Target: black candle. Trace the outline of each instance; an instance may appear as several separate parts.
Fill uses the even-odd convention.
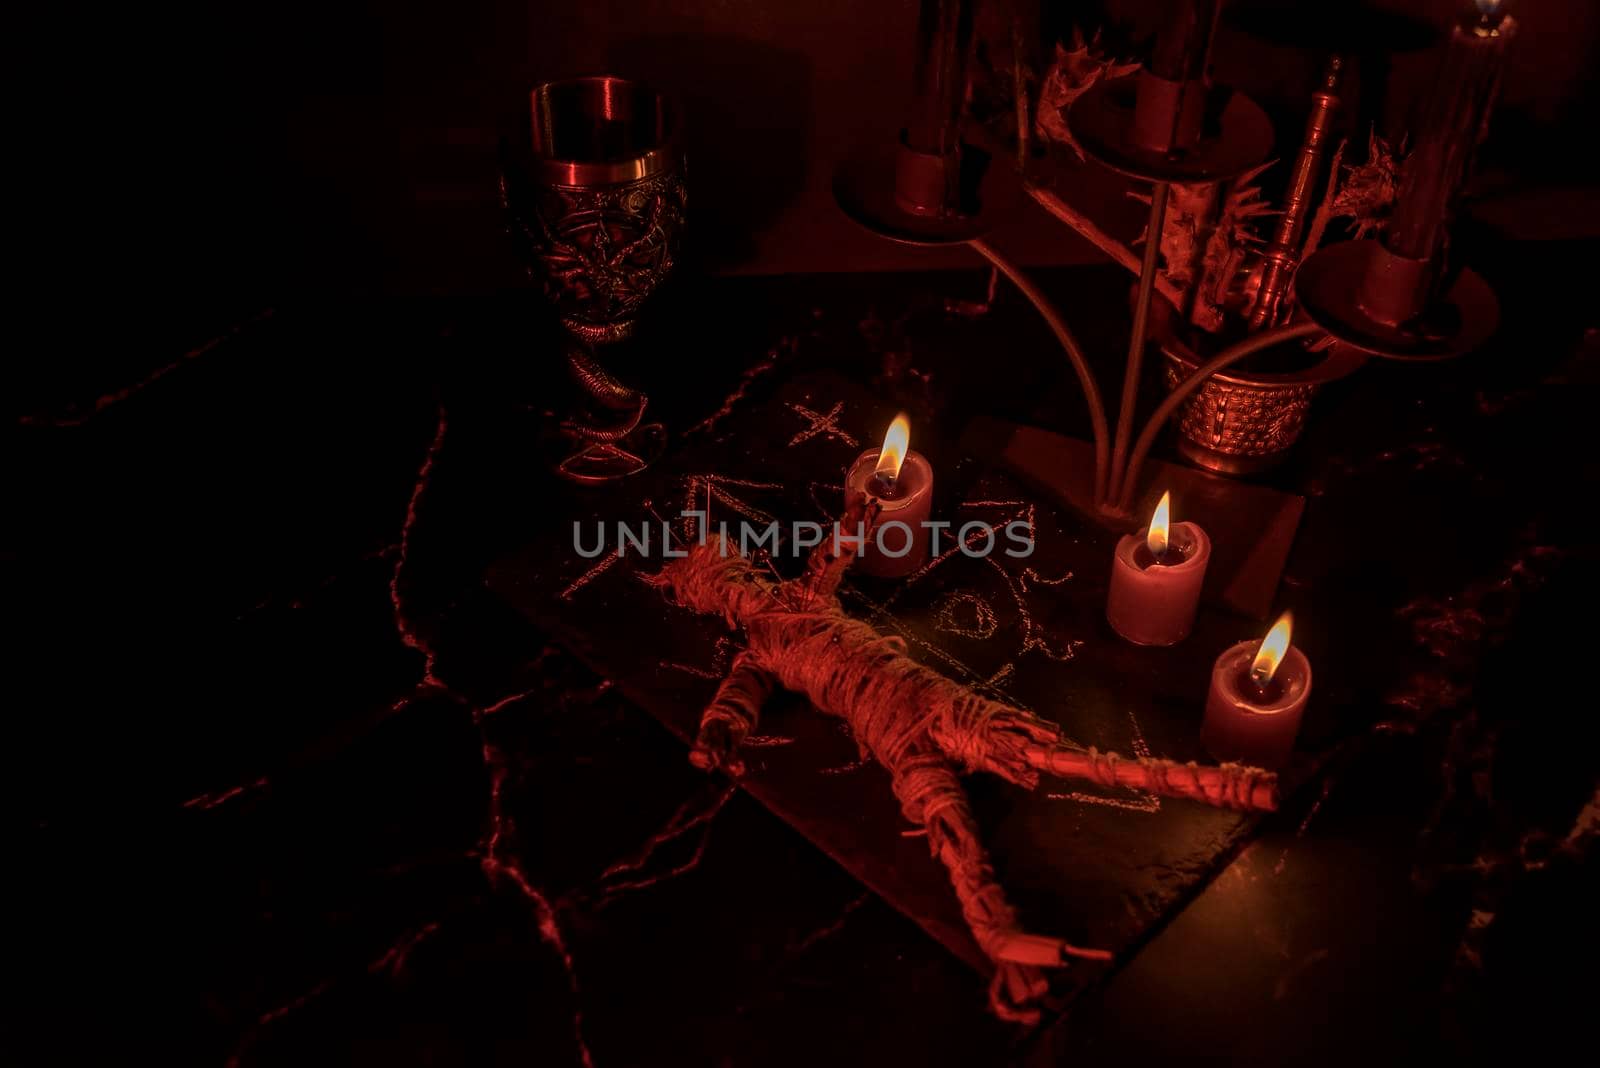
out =
[[[1453,26],[1446,53],[1416,127],[1414,147],[1406,163],[1396,205],[1385,239],[1386,248],[1396,255],[1418,260],[1429,260],[1440,250],[1453,203],[1467,176],[1472,155],[1484,131],[1504,65],[1507,46],[1516,26],[1513,19],[1499,16],[1498,4],[1485,0],[1473,17]]]
[[[974,0],[922,0],[919,14],[914,73],[914,98],[910,118],[905,129],[905,142],[914,151],[947,156],[958,151],[960,123],[966,94],[966,72],[972,37]]]
[[[1159,153],[1177,153],[1193,147],[1200,138],[1205,107],[1209,53],[1221,0],[1168,0],[1162,7],[1162,21],[1151,56],[1139,75],[1137,99],[1128,139],[1146,150]]]
[[[1199,80],[1205,77],[1212,37],[1222,0],[1168,0],[1163,6],[1162,21],[1147,69],[1157,77],[1176,82]]]

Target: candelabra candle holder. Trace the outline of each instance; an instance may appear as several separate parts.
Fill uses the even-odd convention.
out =
[[[1174,0],[1149,63],[1136,75],[1101,82],[1078,98],[1067,113],[1067,125],[1081,150],[1110,169],[1152,185],[1147,239],[1139,275],[1118,417],[1108,448],[1107,419],[1081,359],[1074,359],[1090,405],[1096,440],[1095,502],[1102,519],[1125,525],[1140,470],[1161,423],[1153,422],[1134,441],[1133,430],[1157,272],[1170,185],[1174,182],[1217,182],[1229,180],[1263,163],[1272,148],[1272,128],[1266,114],[1243,93],[1210,82],[1206,69],[1221,0]],[[1228,364],[1261,348],[1253,338]],[[1016,272],[1000,263],[990,248],[978,248],[1016,280]],[[1064,325],[1056,330],[1071,356],[1076,343],[1067,344]],[[1036,290],[1026,286],[1023,290],[1045,311]],[[1157,411],[1162,423],[1171,414]]]
[[[972,44],[974,0],[924,0],[920,7],[915,62],[915,91],[908,123],[893,144],[868,143],[851,154],[835,174],[833,190],[836,201],[848,217],[875,234],[902,243],[927,247],[958,245],[981,238],[1020,194],[1020,183],[1008,167],[994,166],[988,153],[964,140],[962,133],[967,61]]]
[[[1298,437],[1315,387],[1356,370],[1367,354],[1430,360],[1466,350],[1485,340],[1499,319],[1495,297],[1480,277],[1462,268],[1447,276],[1426,256],[1429,284],[1408,289],[1431,295],[1418,314],[1378,315],[1371,294],[1391,292],[1380,272],[1405,256],[1372,240],[1325,247],[1300,264],[1298,250],[1328,130],[1336,107],[1340,61],[1331,60],[1316,94],[1275,237],[1262,256],[1260,283],[1245,313],[1252,333],[1208,356],[1192,351],[1171,332],[1161,339],[1169,360],[1169,393],[1136,434],[1135,416],[1161,260],[1160,248],[1171,183],[1226,183],[1263,164],[1272,149],[1272,126],[1262,109],[1241,92],[1211,82],[1205,73],[1220,0],[1173,0],[1152,58],[1138,74],[1098,82],[1077,96],[1066,113],[1066,126],[1080,151],[1112,170],[1151,186],[1150,208],[1116,422],[1112,423],[1084,353],[1060,312],[1016,265],[983,238],[991,214],[973,185],[926,180],[929,173],[951,174],[955,141],[945,136],[931,155],[903,135],[898,146],[850,161],[835,177],[834,195],[849,216],[875,234],[925,246],[966,242],[1033,302],[1063,348],[1085,394],[1094,444],[1093,511],[1106,526],[1129,529],[1144,462],[1166,422],[1184,409],[1182,453],[1198,466],[1233,475],[1268,467]],[[1471,156],[1463,130],[1480,136],[1511,20],[1498,18],[1452,38],[1458,55],[1437,91],[1444,100],[1468,98],[1473,106],[1431,135],[1430,170],[1409,179],[1403,215],[1436,251],[1444,233],[1436,202],[1447,203]],[[943,57],[945,74],[960,68],[971,0],[923,0],[919,55]],[[1303,365],[1276,373],[1226,371],[1259,353],[1329,335],[1338,343]],[[945,118],[944,130],[959,124],[960,94],[948,93],[948,78],[919,76],[919,99]],[[1071,222],[1079,217],[1059,207],[1053,212]],[[1430,113],[1449,114],[1443,103]]]
[[[1484,135],[1517,23],[1500,12],[1498,0],[1480,0],[1472,16],[1454,25],[1442,61],[1423,106],[1416,145],[1406,161],[1395,206],[1381,240],[1331,246],[1311,256],[1297,273],[1294,290],[1305,313],[1338,340],[1387,358],[1406,360],[1439,360],[1464,353],[1482,343],[1498,324],[1498,305],[1488,284],[1475,273],[1454,263],[1448,241],[1449,223],[1479,143]]]
[[[1398,289],[1413,286],[1415,272],[1436,270],[1432,261],[1414,261],[1396,271],[1394,257],[1380,241],[1364,240],[1329,246],[1309,256],[1294,275],[1294,293],[1299,305],[1312,322],[1338,341],[1384,358],[1405,361],[1438,361],[1474,350],[1492,335],[1499,322],[1499,303],[1490,285],[1476,272],[1462,267],[1444,292],[1426,297],[1411,314],[1378,314],[1360,298],[1365,287]]]

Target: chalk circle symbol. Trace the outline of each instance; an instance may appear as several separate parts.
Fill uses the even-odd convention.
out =
[[[939,605],[935,614],[935,626],[940,632],[981,640],[991,637],[998,628],[998,620],[992,608],[984,598],[969,592],[950,593]]]

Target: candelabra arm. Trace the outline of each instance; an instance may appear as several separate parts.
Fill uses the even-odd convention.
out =
[[[1112,236],[1098,226],[1089,216],[1075,208],[1053,191],[1025,180],[1024,189],[1033,200],[1058,220],[1097,248],[1115,262],[1136,276],[1141,274],[1142,256],[1134,252],[1128,245]],[[1159,274],[1155,282],[1157,291],[1176,308],[1183,308],[1188,296],[1185,290]]]
[[[982,239],[973,239],[969,244],[1010,280],[1035,307],[1050,328],[1065,351],[1079,379],[1086,401],[1093,431],[1095,452],[1095,500],[1102,500],[1108,491],[1109,456],[1108,451],[1108,430],[1105,410],[1097,384],[1081,348],[1057,309],[1018,266]]]
[[[1129,348],[1126,362],[1120,408],[1111,458],[1111,481],[1108,491],[1096,499],[1104,505],[1121,498],[1126,479],[1125,459],[1136,413],[1138,392],[1141,382],[1143,356],[1147,340],[1149,311],[1160,260],[1159,256],[1170,186],[1165,182],[1156,182],[1153,186],[1146,241],[1135,303]]]
[[[1278,344],[1324,332],[1315,322],[1303,321],[1258,332],[1224,350],[1197,368],[1195,372],[1176,385],[1151,416],[1138,438],[1130,455],[1118,498],[1118,505],[1123,512],[1130,508],[1142,466],[1161,428],[1174,413],[1207,379],[1250,355]]]

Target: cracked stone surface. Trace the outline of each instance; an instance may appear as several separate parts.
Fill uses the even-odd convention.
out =
[[[984,1014],[982,979],[737,788],[691,769],[681,743],[481,586],[485,566],[572,515],[574,491],[545,476],[541,412],[560,405],[548,336],[524,300],[273,308],[177,352],[97,362],[94,380],[19,399],[4,452],[12,739],[5,788],[21,994],[8,1043],[24,1064],[148,1053],[164,1064],[477,1063],[597,1064],[1040,1063],[1118,1057],[1343,1062],[1381,1042],[1406,1053],[1509,1045],[1513,1018],[1537,1025],[1516,1047],[1570,1033],[1591,990],[1558,962],[1593,944],[1594,803],[1600,722],[1568,696],[1590,640],[1562,623],[1600,595],[1587,507],[1560,492],[1597,475],[1581,432],[1595,401],[1596,351],[1547,324],[1522,336],[1523,361],[1373,370],[1328,394],[1280,484],[1309,494],[1311,508],[1285,582],[1320,594],[1331,621],[1317,665],[1338,714],[1329,769],[1126,965],[1053,1026],[1021,1035]],[[649,329],[699,338],[699,347],[665,359],[624,353],[617,370],[652,391],[652,413],[715,442],[733,409],[764,402],[787,373],[824,362],[952,427],[977,410],[1073,429],[1081,415],[1042,327],[1004,290],[987,316],[942,318],[944,297],[982,291],[978,272],[951,276],[726,281],[691,295],[726,311],[715,327],[670,309]],[[1114,271],[1076,270],[1049,279],[1094,351],[1116,352],[1124,279]],[[1508,323],[1538,304],[1506,291]],[[979,345],[1016,359],[971,361]]]

